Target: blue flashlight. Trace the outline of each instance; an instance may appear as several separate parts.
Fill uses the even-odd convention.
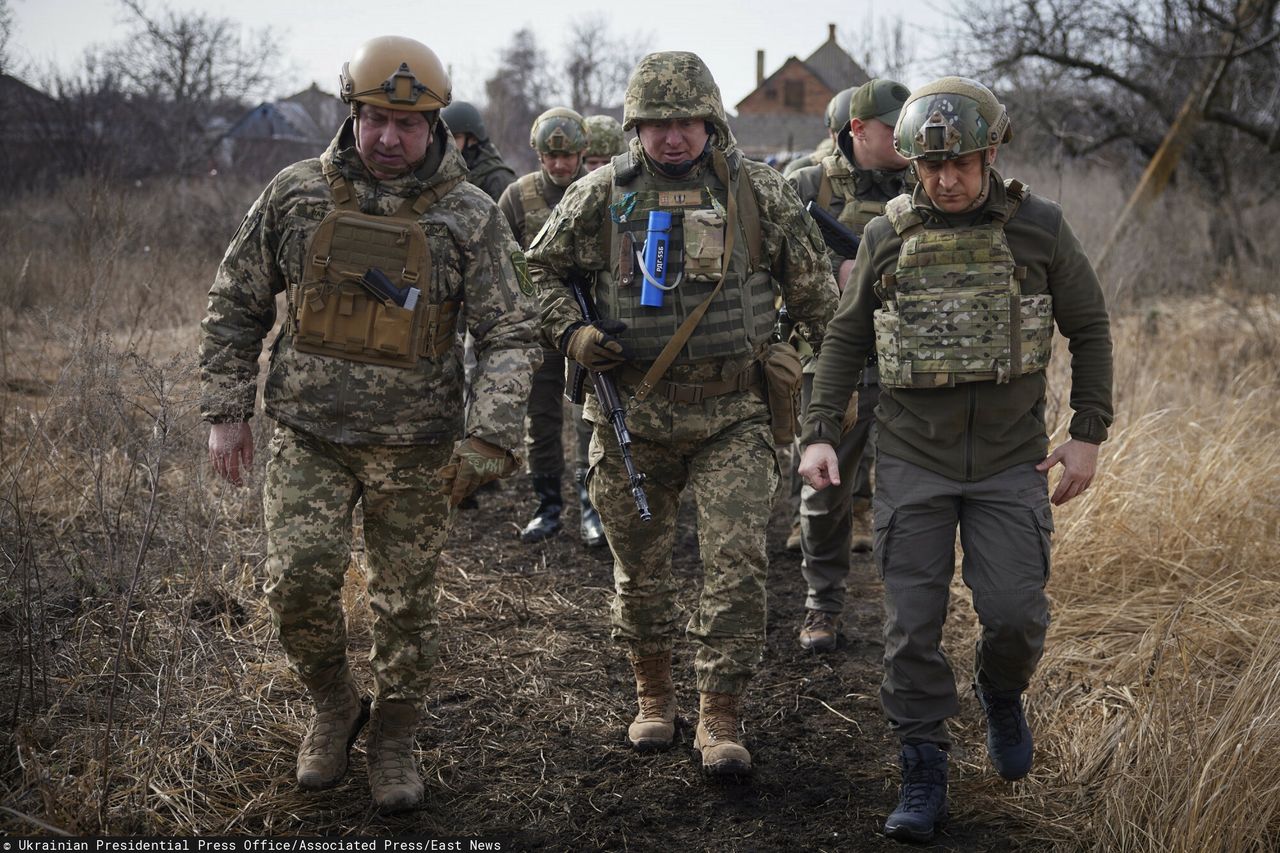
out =
[[[640,303],[643,307],[663,308],[663,291],[661,287],[665,285],[668,260],[669,236],[671,225],[671,213],[655,210],[648,213],[648,223],[643,260],[643,280]]]

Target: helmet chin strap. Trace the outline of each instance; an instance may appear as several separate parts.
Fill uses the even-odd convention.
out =
[[[660,173],[668,177],[678,178],[686,176],[696,165],[707,157],[711,147],[711,139],[709,136],[703,150],[697,157],[672,164],[662,162],[648,156],[648,159]]]

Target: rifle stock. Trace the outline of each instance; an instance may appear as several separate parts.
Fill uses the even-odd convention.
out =
[[[613,428],[630,484],[632,494],[642,521],[649,522],[652,516],[643,486],[645,476],[636,468],[631,452],[632,441],[625,420],[625,410],[615,383],[607,372],[590,371],[574,361],[572,372],[566,383],[566,397],[575,404],[582,402],[585,396],[585,379],[590,375],[595,393],[602,409]],[[574,275],[567,282],[574,296],[585,322],[592,324],[599,322],[599,316],[591,296],[585,277]]]
[[[843,258],[851,259],[856,256],[860,242],[860,237],[841,223],[826,210],[817,205],[815,201],[811,201],[806,204],[806,209],[817,225],[824,241],[830,250]]]

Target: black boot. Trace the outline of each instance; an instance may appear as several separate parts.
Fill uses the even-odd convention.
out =
[[[1020,692],[1002,692],[982,688],[975,684],[974,690],[987,718],[987,749],[992,765],[1003,779],[1014,782],[1026,776],[1032,766],[1033,750],[1033,738],[1025,719]]]
[[[588,469],[577,469],[576,475],[577,487],[580,505],[580,533],[583,543],[589,547],[598,547],[606,544],[605,532],[599,514],[592,504],[588,492],[586,481]]]
[[[948,755],[934,743],[905,744],[901,748],[902,781],[898,806],[885,822],[884,831],[887,836],[900,840],[927,841],[932,838],[936,827],[948,819],[947,793]]]
[[[562,529],[560,518],[563,506],[563,500],[561,494],[561,479],[559,475],[532,475],[531,480],[534,492],[540,502],[533,516],[520,534],[521,542],[532,543],[543,541],[558,533]]]

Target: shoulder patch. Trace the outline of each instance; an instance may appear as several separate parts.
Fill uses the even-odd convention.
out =
[[[526,296],[533,297],[535,292],[528,269],[527,260],[524,252],[518,250],[512,252],[510,257],[520,291]]]

